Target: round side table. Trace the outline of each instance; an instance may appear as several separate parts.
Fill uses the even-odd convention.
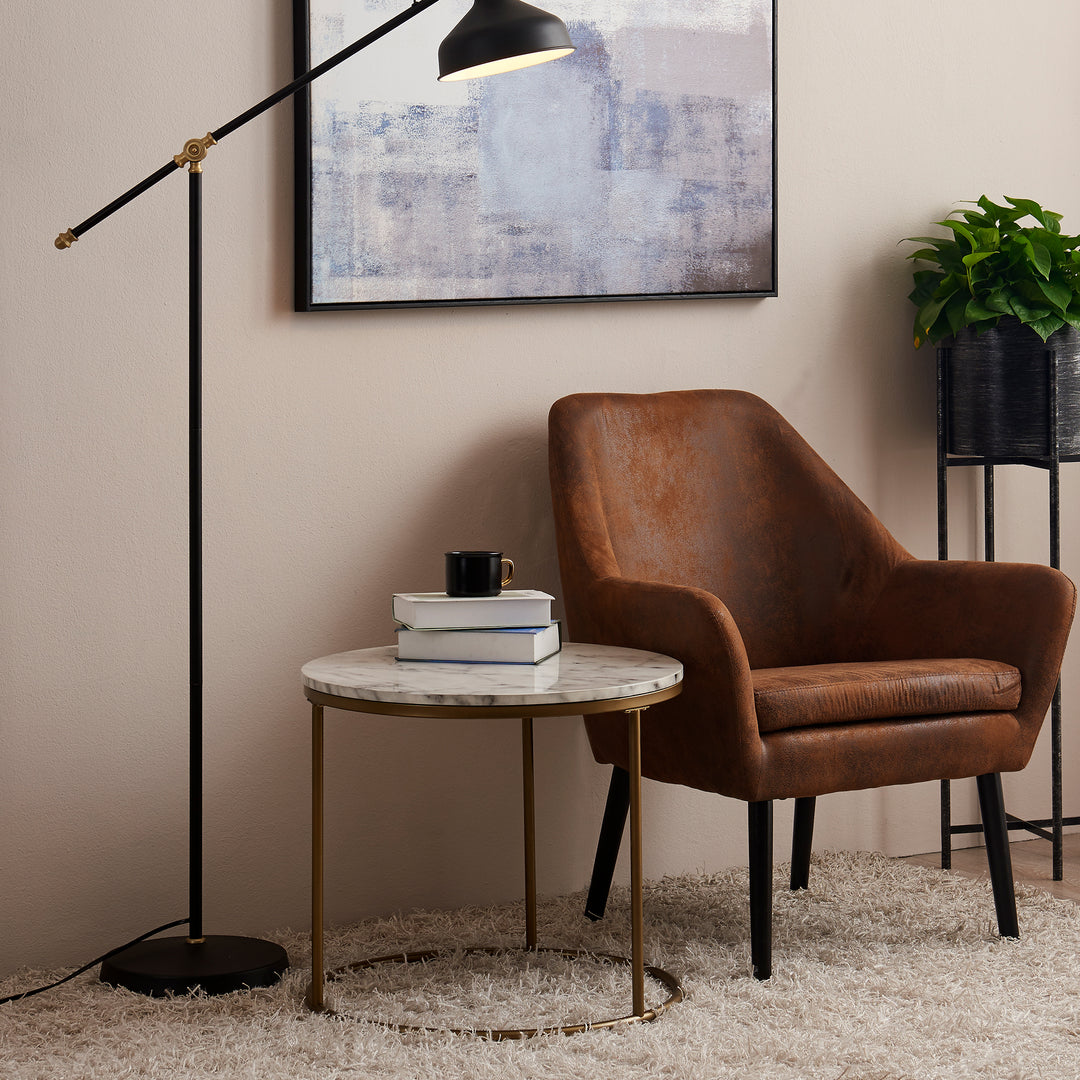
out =
[[[627,715],[630,765],[631,948],[632,1012],[625,1016],[563,1027],[469,1032],[493,1038],[519,1038],[555,1032],[568,1033],[651,1020],[683,997],[676,978],[652,966],[646,970],[670,991],[667,1001],[650,1009],[645,1008],[641,836],[641,712],[650,705],[672,698],[682,691],[682,663],[661,654],[594,644],[565,643],[558,654],[536,665],[435,663],[397,660],[395,646],[350,651],[314,660],[302,667],[303,691],[312,705],[312,975],[305,1002],[311,1011],[326,1012],[323,938],[324,708],[364,713],[437,718],[482,717],[515,718],[521,721],[525,858],[525,949],[538,951],[536,923],[535,828],[532,720],[537,717],[623,712]],[[415,953],[358,962],[354,967],[395,960],[425,960],[431,953]],[[626,958],[606,957],[624,964]]]

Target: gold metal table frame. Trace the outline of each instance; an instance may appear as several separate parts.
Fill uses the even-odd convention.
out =
[[[345,1019],[366,1019],[400,1031],[448,1031],[493,1039],[521,1039],[543,1034],[569,1034],[654,1020],[684,996],[677,978],[644,962],[642,843],[641,812],[641,713],[651,705],[679,695],[683,684],[677,680],[673,685],[643,694],[598,700],[521,705],[423,705],[337,696],[305,686],[305,695],[312,705],[312,977],[304,1001],[309,1010]],[[517,718],[521,721],[525,871],[525,949],[630,965],[632,977],[632,1012],[618,1018],[584,1021],[575,1025],[514,1029],[434,1029],[393,1024],[337,1012],[328,1005],[325,998],[324,935],[324,710],[328,708],[373,714],[429,718]],[[535,850],[535,797],[533,743],[533,718],[542,717],[622,712],[627,715],[630,788],[631,958],[538,947],[537,940]],[[329,973],[332,979],[349,971],[391,962],[422,962],[437,956],[437,950],[393,954],[354,962]],[[669,991],[665,1001],[645,1009],[645,978],[646,973]],[[465,952],[504,952],[509,950],[479,947]]]

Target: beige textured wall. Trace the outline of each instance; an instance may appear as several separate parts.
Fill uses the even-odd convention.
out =
[[[256,933],[308,923],[308,714],[296,672],[308,657],[390,640],[389,593],[440,584],[440,552],[453,545],[502,547],[518,561],[520,583],[559,591],[545,473],[545,415],[550,402],[569,391],[731,386],[759,392],[785,413],[914,553],[935,554],[932,358],[909,347],[908,267],[897,243],[963,198],[1014,193],[1041,199],[1080,230],[1077,41],[1080,7],[1055,0],[906,0],[905,4],[780,0],[779,299],[296,315],[291,310],[291,116],[286,108],[240,131],[214,152],[206,170],[206,926],[212,932]],[[169,180],[61,255],[51,239],[290,76],[290,6],[287,0],[147,7],[100,0],[88,5],[6,5],[0,15],[4,123],[0,519],[0,975],[24,965],[72,965],[186,910],[185,181]],[[496,901],[520,895],[517,730],[504,724],[411,722],[330,716],[328,916],[340,921],[401,907]],[[585,884],[605,784],[574,718],[538,726],[540,888],[572,890]],[[647,785],[647,874],[718,868],[744,859],[745,811],[738,803]],[[935,787],[830,797],[820,809],[819,844],[902,852],[937,848]],[[999,557],[1044,559],[1046,476],[1020,470],[999,480]],[[1006,785],[1014,809],[1047,814],[1045,750],[1027,773]],[[954,554],[975,554],[976,489],[955,476]],[[1064,475],[1064,569],[1080,573],[1074,468]],[[1076,735],[1066,736],[1067,812],[1080,812]],[[1066,718],[1080,700],[1076,664],[1066,660]]]

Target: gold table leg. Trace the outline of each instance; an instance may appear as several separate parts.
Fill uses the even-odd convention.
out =
[[[533,734],[532,718],[522,718],[522,767],[523,789],[525,879],[526,948],[531,950],[537,948],[537,922],[536,909],[537,903],[535,857],[535,800]]]
[[[633,1006],[629,1015],[562,1026],[499,1030],[450,1029],[454,1034],[471,1035],[495,1040],[528,1038],[537,1035],[572,1034],[653,1020],[684,997],[678,980],[659,968],[644,966],[641,813],[641,709],[628,709],[627,714],[630,758],[630,821],[632,952],[630,959],[568,949],[541,949],[537,944],[535,852],[535,792],[532,718],[522,718],[522,751],[526,905],[526,949],[582,958],[631,965]],[[325,1002],[324,917],[324,706],[312,702],[312,977],[304,1002],[310,1010],[339,1018],[361,1021],[366,1018],[337,1012]],[[331,981],[350,972],[392,962],[422,962],[439,955],[438,949],[419,952],[404,952],[350,963],[328,974]],[[667,989],[670,995],[660,1004],[646,1011],[644,996],[645,971]],[[402,1032],[443,1032],[447,1029],[418,1027],[388,1023],[387,1027]],[[503,948],[474,947],[464,952],[500,954]]]
[[[643,890],[641,820],[641,709],[625,710],[628,718],[628,738],[630,773],[630,847],[631,869],[632,971],[633,1015],[642,1016],[645,1010],[644,993]]]
[[[312,909],[312,978],[308,990],[305,1003],[310,1010],[320,1012],[325,1010],[324,993],[324,825],[324,711],[322,705],[312,704],[312,878],[311,887]]]

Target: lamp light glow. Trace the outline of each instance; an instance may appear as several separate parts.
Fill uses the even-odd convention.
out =
[[[551,49],[533,53],[515,56],[478,65],[439,76],[439,80],[444,82],[461,81],[512,71],[546,62],[563,57],[575,51],[574,47],[566,47],[559,49]]]
[[[565,25],[557,16],[518,0],[474,0],[473,6],[439,46],[439,81],[457,81],[510,71],[554,60],[572,53],[575,49]]]

